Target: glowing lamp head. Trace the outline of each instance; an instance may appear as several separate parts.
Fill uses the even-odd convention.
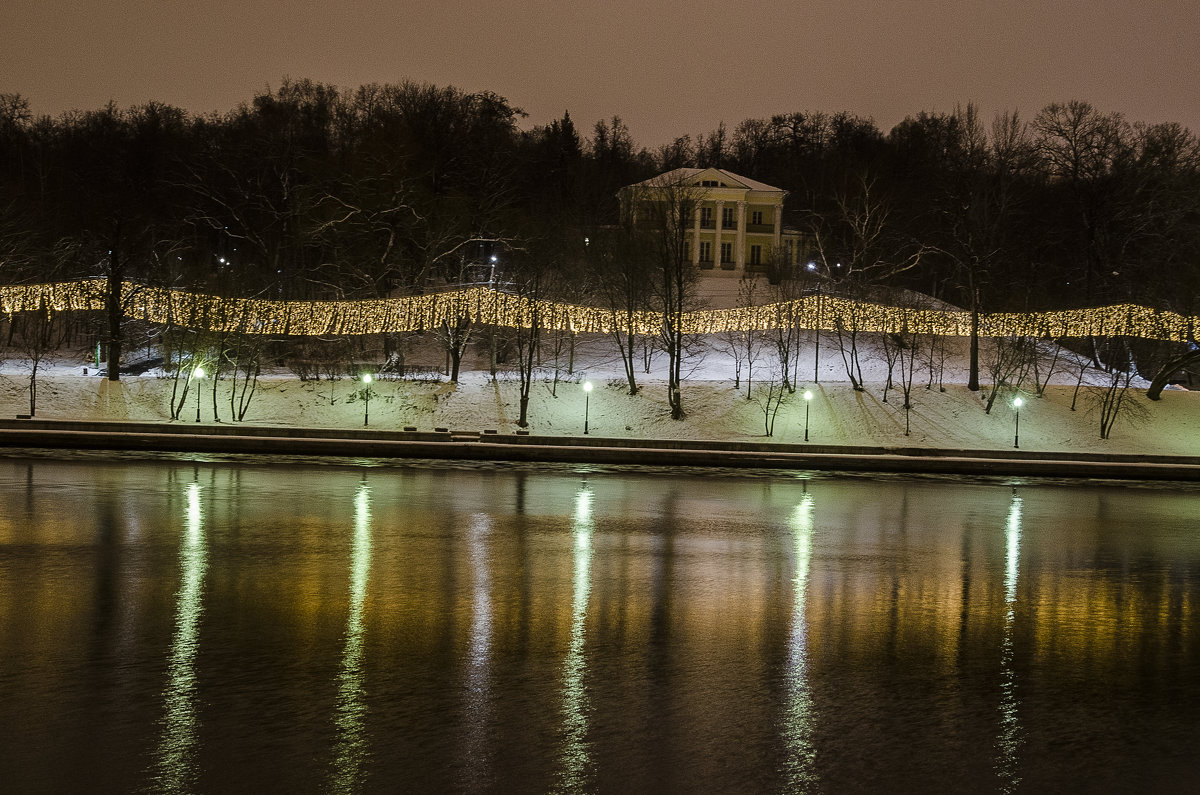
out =
[[[201,367],[196,367],[193,372],[193,377],[197,379],[202,379],[206,376],[205,370]]]
[[[371,374],[367,373],[362,376],[362,381],[367,384],[371,383],[373,379]]]
[[[1017,409],[1019,409],[1023,406],[1024,402],[1021,397],[1016,397],[1013,402],[1013,406]]]
[[[592,382],[588,381],[583,383],[583,388],[585,392],[591,392],[593,388]]]
[[[803,398],[807,401],[811,401],[813,394],[810,390],[806,390],[803,394]]]

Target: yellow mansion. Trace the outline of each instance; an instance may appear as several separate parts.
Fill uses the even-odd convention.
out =
[[[786,191],[722,169],[710,168],[679,168],[622,189],[620,195],[623,216],[638,224],[638,214],[647,212],[647,205],[676,199],[683,190],[694,207],[691,227],[685,239],[686,254],[700,269],[729,271],[734,275],[766,271],[772,252],[778,252],[783,261],[794,265],[801,254],[801,233],[782,227],[783,205]]]

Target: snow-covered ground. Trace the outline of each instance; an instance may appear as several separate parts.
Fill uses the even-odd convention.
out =
[[[849,385],[838,349],[829,333],[821,335],[819,380],[815,380],[813,336],[808,335],[799,358],[800,389],[785,400],[768,440],[760,400],[746,398],[746,381],[735,391],[732,360],[712,339],[705,355],[691,362],[682,393],[686,419],[671,421],[666,401],[665,355],[654,356],[650,374],[638,373],[643,390],[636,396],[627,395],[620,362],[610,340],[601,337],[579,340],[573,373],[562,372],[556,388],[552,382],[553,362],[544,362],[545,379],[535,384],[529,407],[530,432],[536,434],[581,435],[585,414],[584,380],[593,383],[586,411],[591,436],[802,442],[807,408],[800,393],[810,388],[809,437],[812,443],[983,449],[1012,449],[1016,422],[1010,396],[999,398],[990,415],[983,410],[989,383],[977,394],[966,389],[966,340],[953,340],[944,375],[946,392],[925,388],[929,372],[919,365],[906,437],[902,395],[894,388],[883,403],[887,368],[877,340],[868,339],[861,354],[866,391],[856,392]],[[1187,455],[1200,453],[1200,393],[1168,391],[1155,403],[1144,399],[1144,380],[1128,393],[1135,407],[1104,442],[1099,437],[1099,417],[1081,391],[1076,412],[1070,409],[1076,380],[1075,357],[1067,355],[1041,400],[1026,383],[1020,422],[1020,448],[1031,450]],[[494,382],[488,373],[484,348],[477,347],[457,386],[445,379],[378,381],[371,386],[370,427],[515,431],[519,412],[519,389],[515,373],[501,373]],[[84,375],[85,353],[79,352],[43,366],[38,378],[37,417],[54,418],[169,421],[173,381],[158,371],[113,383],[94,374]],[[283,369],[263,375],[244,421],[258,425],[362,428],[365,405],[355,393],[363,386],[352,379],[302,381]],[[0,415],[28,414],[28,364],[9,357],[0,369]],[[230,422],[230,381],[217,383],[219,420]],[[409,355],[409,364],[442,365],[441,356],[432,347]],[[203,422],[213,422],[211,381],[206,381],[201,403]],[[182,421],[195,422],[195,392],[191,393]],[[755,383],[768,372],[761,364],[755,369]],[[1093,371],[1086,375],[1084,384],[1104,377]]]

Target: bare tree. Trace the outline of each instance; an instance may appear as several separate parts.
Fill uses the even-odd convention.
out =
[[[1145,418],[1147,413],[1145,408],[1129,390],[1136,373],[1136,366],[1127,340],[1121,338],[1105,337],[1100,340],[1101,354],[1104,360],[1106,376],[1102,384],[1090,388],[1085,395],[1090,409],[1098,414],[1100,439],[1108,439],[1119,417],[1135,423]]]
[[[29,409],[31,417],[36,415],[37,396],[37,380],[40,368],[53,361],[66,339],[66,327],[42,300],[37,310],[25,312],[15,316],[12,321],[15,328],[15,335],[20,341],[21,350],[25,357],[29,374],[28,381]]]
[[[651,282],[656,309],[661,313],[660,341],[668,359],[668,398],[672,419],[681,419],[685,416],[681,392],[684,359],[688,357],[692,342],[691,335],[684,325],[686,314],[696,306],[696,285],[700,274],[690,258],[688,238],[703,192],[700,187],[669,171],[655,180],[625,189],[623,199],[634,227],[644,228],[648,234],[655,265]]]
[[[905,436],[910,435],[910,414],[913,406],[912,393],[917,360],[923,347],[923,342],[920,334],[912,333],[906,338],[900,337],[898,348],[901,389],[903,396],[903,407],[905,411]]]
[[[881,346],[883,350],[887,372],[882,397],[882,402],[887,403],[888,393],[893,387],[893,377],[896,366],[900,359],[901,352],[905,345],[904,339],[898,334],[884,332],[879,335]]]
[[[1048,359],[1043,354],[1037,341],[1032,342],[1031,366],[1035,387],[1035,395],[1039,398],[1044,397],[1045,390],[1061,362],[1062,346],[1054,340],[1050,340],[1051,354]]]
[[[765,380],[761,378],[753,394],[753,398],[763,413],[765,435],[772,438],[776,418],[780,408],[787,400],[789,393],[782,381],[776,368],[772,368]]]
[[[1004,392],[1019,390],[1027,375],[1030,366],[1031,350],[1031,338],[1022,336],[1012,337],[993,337],[990,354],[986,362],[987,371],[992,381],[992,385],[985,406],[985,413],[989,414],[998,395]]]
[[[517,353],[520,384],[518,427],[528,427],[528,406],[544,328],[549,320],[543,316],[544,302],[551,294],[551,286],[554,276],[553,261],[540,250],[517,257],[510,275],[514,297],[524,305],[525,322],[518,325],[514,332],[515,347]]]
[[[733,328],[720,334],[720,343],[722,350],[730,355],[734,368],[734,390],[740,389],[742,372],[746,370],[746,398],[750,400],[753,378],[753,370],[764,342],[762,334],[756,329]],[[758,291],[757,279],[744,276],[739,280],[738,299],[738,306],[744,308],[752,308],[758,305],[757,295]]]
[[[772,335],[778,358],[782,383],[789,393],[795,393],[799,381],[798,364],[801,349],[801,333],[799,320],[796,316],[796,304],[804,297],[812,281],[808,272],[792,264],[785,250],[772,248],[768,261],[768,269],[772,301],[781,307]]]
[[[649,308],[652,294],[650,253],[651,245],[647,234],[635,226],[631,214],[620,227],[602,234],[589,234],[585,252],[585,259],[600,299],[608,313],[611,324],[613,340],[617,347],[624,368],[628,394],[635,395],[639,389],[636,375],[638,354],[637,345],[645,314]]]
[[[258,379],[261,373],[261,363],[265,342],[261,336],[237,333],[227,340],[222,352],[222,357],[230,368],[231,380],[229,403],[231,417],[236,421],[243,421],[257,392]]]
[[[865,320],[864,301],[858,300],[856,296],[861,294],[856,291],[856,295],[849,296],[850,300],[843,303],[842,308],[834,317],[834,329],[839,345],[839,351],[847,376],[854,391],[864,391],[858,343],[862,325]]]
[[[936,381],[940,392],[945,392],[944,379],[945,365],[948,358],[947,338],[943,335],[932,332],[929,336],[929,346],[926,360],[928,371],[928,381],[925,388],[930,391]]]

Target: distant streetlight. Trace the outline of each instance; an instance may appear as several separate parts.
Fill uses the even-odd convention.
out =
[[[1020,409],[1024,401],[1020,396],[1014,398],[1013,405],[1015,413],[1014,449],[1019,447],[1019,421]]]
[[[813,394],[810,390],[806,390],[803,394],[806,409],[805,414],[805,430],[804,441],[809,441],[809,414],[810,406]]]
[[[197,383],[196,392],[196,421],[197,423],[201,421],[200,410],[200,389]],[[197,381],[202,380],[205,376],[205,370],[201,367],[196,367],[193,372],[193,379]]]
[[[362,375],[362,382],[366,385],[364,391],[364,427],[368,427],[369,417],[369,413],[370,385],[373,379],[370,373]]]
[[[584,429],[583,434],[588,435],[589,408],[590,392],[592,391],[593,385],[589,380],[582,385],[585,393],[585,416]]]

